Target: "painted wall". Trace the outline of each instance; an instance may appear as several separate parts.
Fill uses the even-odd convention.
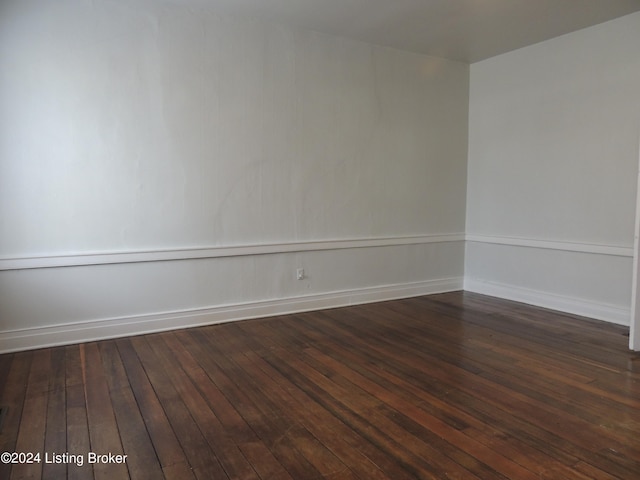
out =
[[[12,0],[0,3],[0,339],[5,350],[290,311],[461,288],[463,275],[469,70],[467,65],[262,22],[217,15],[207,11],[141,2]],[[295,268],[305,268],[306,279],[295,280]]]
[[[474,64],[471,69],[467,212],[466,289],[487,293],[608,320],[628,324],[631,289],[633,244],[640,127],[640,13],[628,16]]]

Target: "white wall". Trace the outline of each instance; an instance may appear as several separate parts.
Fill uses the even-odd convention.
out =
[[[136,2],[12,0],[0,3],[0,304],[0,351],[253,316],[461,288],[463,275],[469,66],[257,21],[218,16],[204,11]],[[295,281],[295,268],[305,267],[307,279]]]
[[[640,123],[640,13],[625,17],[471,65],[469,149],[467,205],[467,238],[465,288],[621,323],[628,323],[629,315]]]

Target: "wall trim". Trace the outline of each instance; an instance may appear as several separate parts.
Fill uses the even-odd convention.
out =
[[[479,279],[464,277],[464,290],[467,291],[501,298],[577,315],[605,321],[629,327],[630,321],[630,308],[610,304],[595,302],[573,297],[546,292]]]
[[[461,290],[463,286],[463,276],[425,281],[363,288],[297,297],[184,310],[89,321],[0,332],[0,353],[4,353],[136,335],[243,320],[369,303]]]
[[[108,252],[98,252],[63,255],[48,255],[29,257],[0,257],[0,271],[45,268],[53,268],[94,265],[132,263],[166,261],[271,254],[376,247],[455,242],[464,241],[466,236],[461,233],[451,234],[433,234],[429,235],[358,239],[331,240],[231,246],[217,246],[197,248]]]
[[[519,237],[499,236],[493,236],[473,234],[466,234],[466,240],[470,242],[501,245],[546,249],[595,254],[625,257],[632,258],[634,249],[630,247],[611,245],[557,241]]]
[[[152,262],[272,254],[389,246],[411,245],[468,241],[478,243],[513,246],[627,257],[633,258],[633,247],[544,240],[531,238],[454,233],[394,237],[294,242],[231,246],[215,246],[196,248],[147,250],[133,251],[77,253],[65,255],[47,255],[28,257],[0,257],[0,271],[45,268],[54,268],[95,265]]]

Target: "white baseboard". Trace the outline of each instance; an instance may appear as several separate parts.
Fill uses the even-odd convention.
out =
[[[462,276],[428,281],[357,289],[352,290],[273,300],[252,302],[188,310],[97,320],[90,320],[76,323],[0,332],[0,353],[4,353],[114,338],[249,319],[383,301],[460,290],[463,286]]]
[[[472,292],[524,303],[550,309],[600,320],[626,326],[630,325],[630,309],[613,305],[589,301],[572,297],[560,295],[519,287],[465,277],[464,282],[464,290]]]

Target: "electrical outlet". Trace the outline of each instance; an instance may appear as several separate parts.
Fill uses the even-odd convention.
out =
[[[301,280],[304,279],[305,275],[304,269],[302,268],[298,268],[296,271],[296,276],[297,280]]]

